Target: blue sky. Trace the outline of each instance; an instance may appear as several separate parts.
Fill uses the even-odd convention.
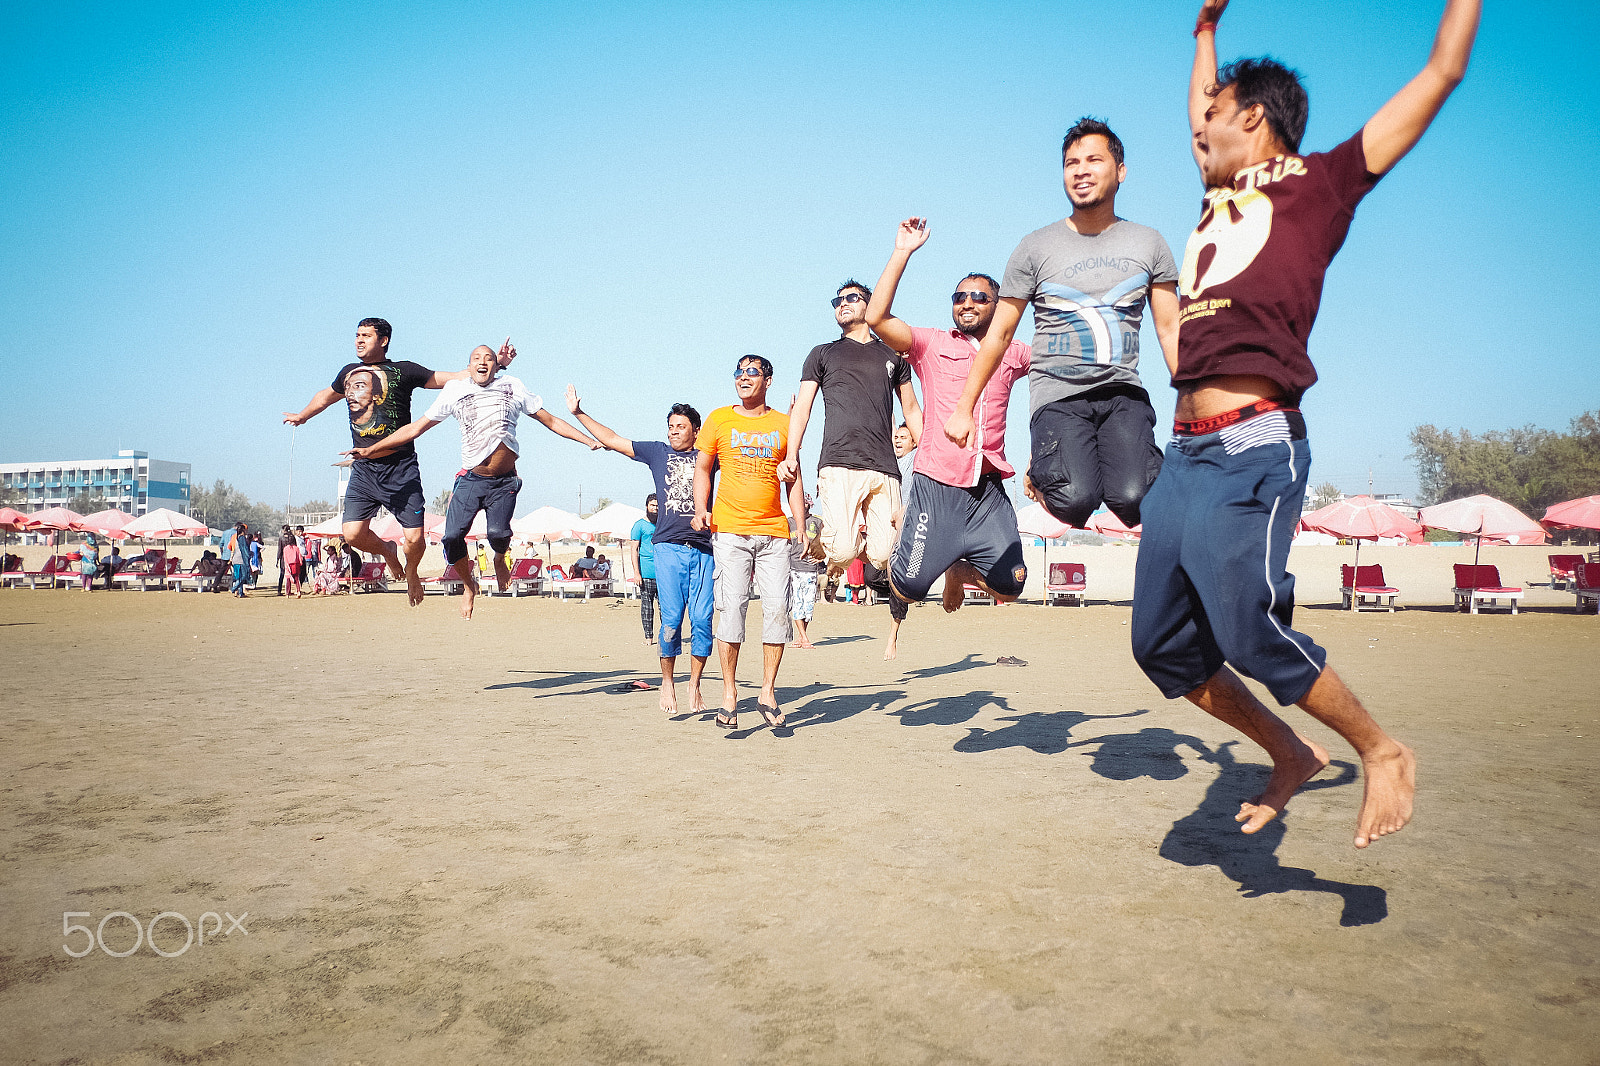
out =
[[[523,355],[514,371],[553,408],[573,381],[595,415],[631,437],[660,437],[666,406],[683,399],[705,411],[731,401],[736,356],[758,351],[778,366],[774,394],[787,401],[807,350],[836,335],[826,300],[847,275],[874,282],[903,216],[929,215],[934,237],[912,262],[895,310],[913,324],[946,324],[951,284],[969,269],[998,275],[1020,236],[1067,213],[1059,169],[1060,134],[1081,114],[1106,117],[1127,144],[1129,171],[1118,213],[1159,229],[1179,256],[1200,203],[1183,110],[1195,3],[1132,0],[1099,5],[1025,4],[96,4],[7,6],[0,35],[0,363],[10,400],[0,438],[0,461],[94,457],[134,446],[279,505],[288,489],[290,430],[280,424],[352,357],[355,322],[375,314],[395,324],[393,354],[432,367],[461,368],[472,346],[513,335]],[[1313,435],[1313,482],[1409,493],[1415,485],[1405,434],[1420,422],[1481,431],[1532,423],[1556,429],[1600,402],[1592,257],[1600,242],[1593,176],[1600,171],[1600,69],[1589,52],[1600,28],[1595,4],[1490,3],[1468,77],[1421,145],[1368,197],[1330,274],[1311,350],[1322,378],[1303,403]],[[1271,52],[1303,72],[1313,104],[1305,148],[1323,150],[1352,133],[1423,64],[1443,2],[1235,0],[1219,34],[1223,57]],[[638,504],[651,485],[643,467],[524,426],[521,511],[606,495]],[[295,435],[294,500],[332,497],[348,424],[336,406]],[[420,442],[430,499],[459,465],[453,422]],[[1164,423],[1174,396],[1157,358],[1143,372]],[[1011,456],[1026,458],[1026,396],[1020,387],[1012,403]],[[809,482],[821,433],[813,431],[805,456]]]

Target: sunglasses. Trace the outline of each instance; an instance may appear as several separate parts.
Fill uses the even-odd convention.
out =
[[[857,293],[852,292],[833,298],[830,302],[832,307],[837,308],[843,303],[855,304],[856,303],[865,302],[865,297]]]
[[[988,305],[996,299],[988,293],[983,291],[955,291],[951,297],[953,305],[959,305],[965,300],[980,305]]]
[[[735,380],[744,377],[760,378],[766,376],[760,367],[743,367],[736,369],[734,376]]]

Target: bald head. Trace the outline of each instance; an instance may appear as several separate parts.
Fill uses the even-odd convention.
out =
[[[472,381],[480,386],[485,385],[493,379],[498,370],[498,358],[496,350],[486,345],[480,345],[473,349],[469,358],[469,373]]]

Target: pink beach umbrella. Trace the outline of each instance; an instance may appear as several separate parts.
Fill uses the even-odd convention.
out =
[[[82,529],[83,516],[64,507],[57,506],[25,515],[22,520],[22,528],[28,531],[48,530],[59,531],[77,531]]]
[[[381,539],[397,544],[403,543],[404,537],[404,529],[392,515],[385,514],[374,520],[370,526],[371,531]],[[440,542],[445,519],[439,515],[425,512],[424,521],[424,537],[426,542],[436,544]]]
[[[1547,509],[1543,521],[1545,525],[1566,528],[1580,528],[1600,530],[1600,494],[1554,504]]]
[[[1483,538],[1489,538],[1491,543],[1525,544],[1534,545],[1545,543],[1546,532],[1540,524],[1504,502],[1483,493],[1421,509],[1419,520],[1424,528],[1438,529],[1475,536],[1477,543],[1474,560],[1476,565]]]
[[[125,531],[125,526],[134,517],[118,509],[106,509],[84,517],[80,524],[80,528],[100,534],[112,539],[121,540],[129,539],[129,535]]]
[[[1404,536],[1409,543],[1417,543],[1422,539],[1423,527],[1393,507],[1363,495],[1332,503],[1303,516],[1300,522],[1300,528],[1354,540],[1356,549],[1356,565],[1359,566],[1359,548],[1362,541]]]
[[[27,516],[23,513],[9,507],[2,507],[0,511],[0,530],[9,531],[18,531],[26,528],[25,521]]]
[[[164,539],[179,537],[195,537],[208,535],[209,530],[204,522],[165,508],[159,508],[130,520],[123,528],[124,534],[141,538]]]
[[[1051,515],[1040,503],[1033,503],[1016,511],[1018,527],[1020,533],[1041,537],[1044,541],[1044,551],[1045,567],[1047,574],[1049,565],[1048,558],[1049,540],[1061,537],[1067,534],[1071,528]]]
[[[1134,527],[1127,527],[1114,513],[1104,510],[1092,514],[1086,523],[1086,528],[1101,535],[1129,539],[1139,539],[1142,534],[1142,524]]]

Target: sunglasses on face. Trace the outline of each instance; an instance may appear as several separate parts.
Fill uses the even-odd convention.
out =
[[[834,298],[830,302],[832,307],[837,308],[843,303],[848,303],[853,304],[866,301],[864,297],[858,293],[851,292]]]
[[[975,304],[984,305],[994,302],[995,298],[985,291],[955,291],[951,297],[953,305],[960,305],[965,299]]]
[[[734,375],[736,381],[742,377],[761,378],[765,376],[760,367],[743,367],[736,369]]]

